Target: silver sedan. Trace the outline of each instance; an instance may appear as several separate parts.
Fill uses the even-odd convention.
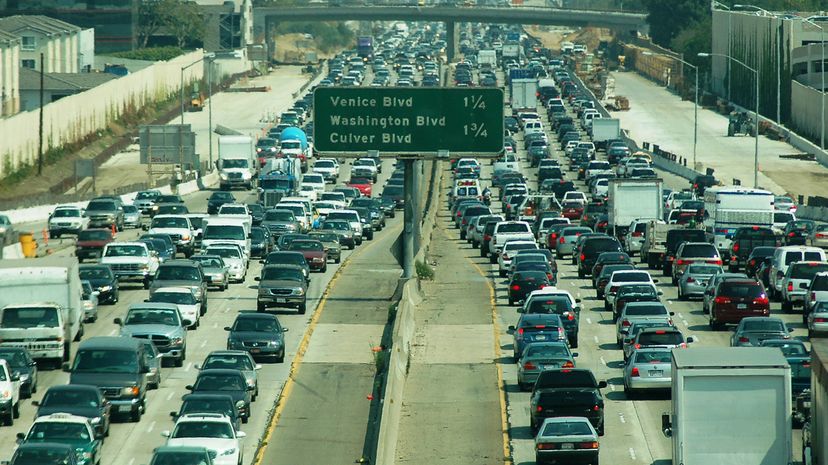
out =
[[[820,337],[828,334],[828,301],[818,301],[807,314],[806,320],[809,338],[814,337]]]
[[[669,390],[671,386],[671,356],[670,349],[660,348],[642,348],[634,351],[628,359],[624,367],[624,391],[628,398],[641,391],[662,390]]]
[[[763,340],[772,339],[789,339],[793,328],[788,328],[785,323],[781,319],[774,317],[747,317],[742,319],[731,337],[731,347],[758,347]]]
[[[679,276],[677,285],[678,289],[678,300],[686,300],[691,297],[703,297],[705,290],[710,279],[715,275],[722,273],[723,270],[721,266],[705,264],[700,263],[698,264],[692,264]]]
[[[541,371],[550,369],[567,368],[572,368],[576,365],[574,359],[579,354],[571,352],[565,340],[558,342],[533,343],[526,346],[518,362],[518,368],[517,379],[519,387],[523,390],[530,390],[537,379]]]

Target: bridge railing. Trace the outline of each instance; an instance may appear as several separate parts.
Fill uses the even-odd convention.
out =
[[[595,7],[588,5],[584,6],[580,5],[570,8],[558,6],[554,0],[519,0],[515,3],[505,0],[397,0],[393,1],[379,0],[313,0],[307,3],[297,3],[290,5],[291,8],[302,7],[317,8],[321,6],[338,7],[373,6],[392,6],[425,8],[432,7],[448,7],[465,8],[476,7],[499,8],[543,9],[600,12],[624,13],[635,14],[647,14],[642,10],[634,10],[620,6],[614,7]]]

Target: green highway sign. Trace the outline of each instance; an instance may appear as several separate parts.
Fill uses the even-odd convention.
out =
[[[411,154],[436,154],[440,151],[448,151],[454,154],[495,155],[503,151],[504,119],[503,90],[496,88],[432,88],[318,87],[314,92],[314,147],[320,153],[364,153],[371,150],[377,151],[382,155]]]

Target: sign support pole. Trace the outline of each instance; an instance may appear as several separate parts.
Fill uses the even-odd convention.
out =
[[[418,210],[416,207],[415,188],[415,158],[404,158],[404,218],[403,241],[403,279],[408,279],[416,277],[414,259],[414,248],[415,224],[419,225]]]

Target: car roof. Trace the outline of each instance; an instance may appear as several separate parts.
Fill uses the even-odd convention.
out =
[[[170,259],[159,265],[162,267],[173,266],[182,266],[197,267],[200,265],[192,260],[186,259]]]
[[[89,425],[91,425],[89,418],[81,416],[60,412],[62,413],[53,413],[49,415],[41,416],[35,419],[35,424],[40,423],[50,422],[73,423],[83,423]]]
[[[220,369],[216,368],[214,369],[209,369],[201,370],[198,375],[200,377],[208,374],[212,375],[216,375],[231,376],[229,375],[238,376],[243,376],[240,370],[234,369]]]
[[[143,345],[141,340],[136,338],[117,336],[96,336],[82,341],[78,347],[78,350],[85,349],[131,349],[136,351],[141,349]],[[164,304],[168,306],[173,304]]]
[[[48,388],[47,392],[60,391],[82,391],[95,392],[96,394],[100,394],[100,390],[97,386],[78,384],[68,384],[64,385],[53,385]]]
[[[163,287],[155,289],[154,293],[165,292],[169,293],[173,293],[192,294],[192,289],[188,287]]]
[[[159,302],[142,302],[129,305],[128,311],[135,309],[148,309],[167,310],[178,311],[178,305],[169,303]]]
[[[278,321],[277,316],[271,314],[263,313],[243,312],[245,313],[240,313],[236,315],[236,320],[243,319],[254,319],[273,320]],[[236,351],[239,352],[244,352],[242,351]]]

